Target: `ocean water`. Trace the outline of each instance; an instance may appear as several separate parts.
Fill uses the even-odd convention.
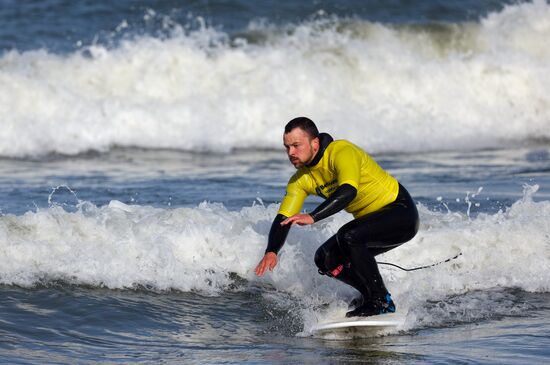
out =
[[[550,4],[546,1],[259,1],[139,1],[95,2],[0,0],[0,331],[0,362],[21,364],[70,363],[312,363],[419,363],[546,364],[550,358],[550,127]],[[260,279],[252,271],[265,250],[267,235],[289,176],[294,172],[282,148],[282,127],[295,115],[311,116],[322,130],[361,145],[406,186],[416,200],[422,222],[416,238],[376,259],[409,268],[427,265],[461,254],[447,263],[411,272],[380,264],[381,272],[405,321],[399,328],[382,334],[361,333],[318,336],[310,331],[315,324],[342,316],[355,292],[317,273],[312,259],[316,248],[352,217],[343,212],[311,226],[292,229],[276,269]],[[305,210],[313,209],[321,200],[308,199]]]

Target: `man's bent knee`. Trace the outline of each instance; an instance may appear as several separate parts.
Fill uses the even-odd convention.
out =
[[[326,264],[326,254],[323,246],[322,246],[317,249],[314,258],[315,263],[318,268],[320,273],[323,273],[327,271]]]
[[[317,249],[314,258],[315,263],[319,270],[320,274],[325,274],[332,271],[336,268],[343,263],[343,256],[337,240],[336,236],[333,236]]]

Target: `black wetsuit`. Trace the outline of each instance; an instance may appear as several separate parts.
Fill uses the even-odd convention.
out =
[[[413,238],[417,232],[419,223],[418,214],[415,204],[407,191],[403,186],[399,185],[399,194],[395,201],[374,212],[353,220],[341,227],[337,233],[320,246],[315,255],[315,261],[320,273],[327,274],[336,278],[352,286],[362,293],[365,299],[373,299],[384,298],[387,292],[374,257],[379,254],[386,252]]]

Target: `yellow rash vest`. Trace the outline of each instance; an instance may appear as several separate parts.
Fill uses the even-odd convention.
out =
[[[357,195],[345,209],[356,218],[360,217],[377,210],[394,201],[398,194],[399,188],[398,181],[392,176],[380,167],[376,161],[360,148],[352,143],[345,140],[337,140],[329,143],[324,151],[321,150],[317,153],[322,153],[320,160],[312,166],[303,166],[291,177],[288,183],[285,196],[282,202],[278,213],[288,217],[300,212],[306,197],[311,194],[327,199],[341,184],[349,184],[357,189]]]

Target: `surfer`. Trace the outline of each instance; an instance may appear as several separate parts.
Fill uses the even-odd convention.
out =
[[[355,218],[341,227],[338,232],[319,247],[314,259],[320,273],[341,281],[358,290],[361,295],[349,304],[353,308],[345,317],[368,316],[395,311],[395,305],[385,286],[374,257],[398,246],[414,237],[418,229],[419,222],[417,209],[407,190],[392,176],[384,170],[362,149],[346,140],[335,140],[326,133],[320,133],[313,121],[305,117],[298,117],[290,121],[285,127],[283,139],[289,160],[297,170],[288,183],[285,196],[270,229],[266,253],[255,269],[256,275],[261,276],[268,270],[273,270],[277,264],[277,256],[284,243],[292,225],[311,225],[344,209]],[[312,193],[326,200],[309,213],[300,213],[305,198]]]

